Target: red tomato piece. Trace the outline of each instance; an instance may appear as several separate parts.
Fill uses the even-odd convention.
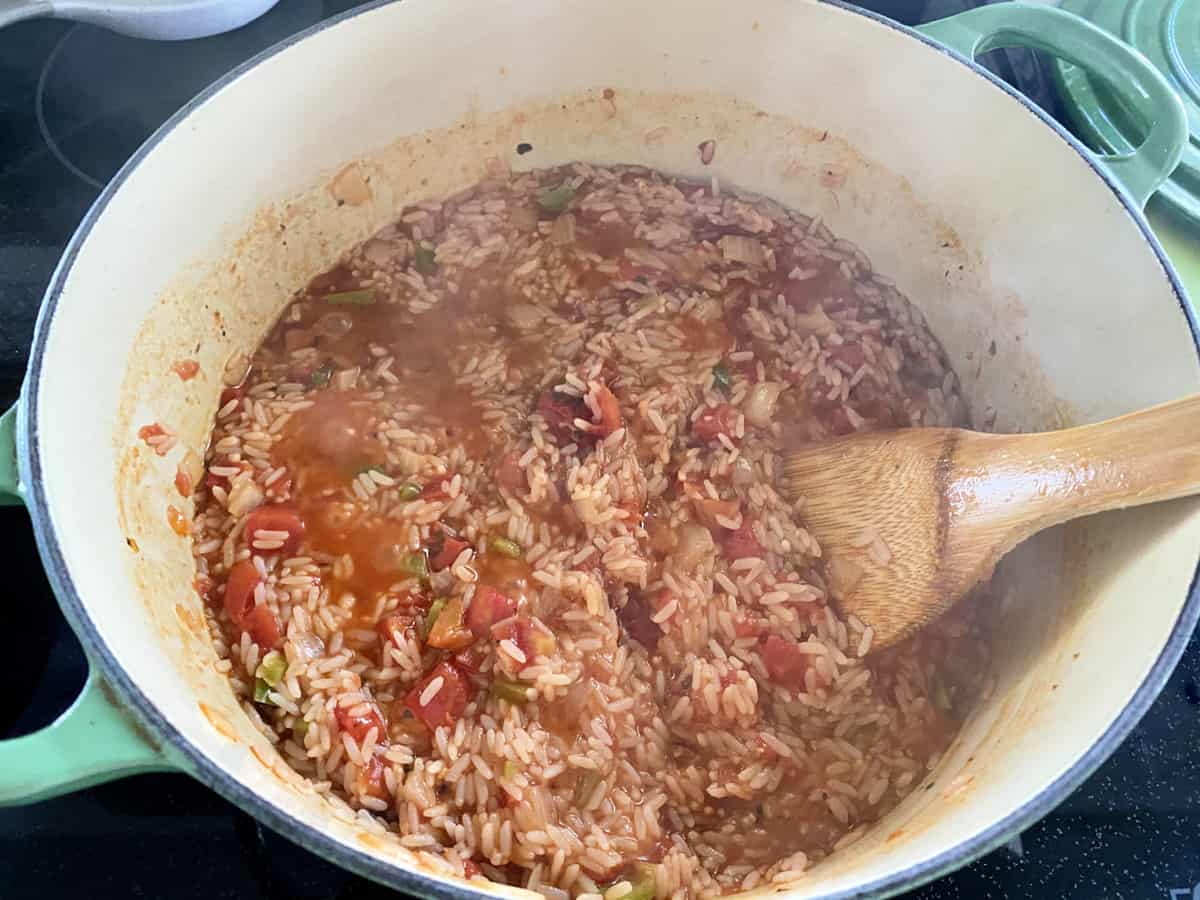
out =
[[[242,623],[244,628],[250,635],[252,639],[260,648],[269,649],[276,649],[282,644],[282,628],[277,616],[270,608],[264,605],[256,605],[245,616]]]
[[[406,639],[412,639],[416,634],[416,626],[414,616],[400,612],[395,612],[384,616],[376,623],[376,629],[385,643],[390,642],[399,649]]]
[[[255,606],[255,590],[263,579],[252,560],[243,560],[232,567],[225,585],[224,606],[233,622],[240,626],[246,616]]]
[[[560,442],[571,442],[577,437],[576,419],[588,419],[590,414],[588,408],[581,398],[566,395],[552,390],[543,393],[539,399],[536,412],[545,420],[549,432]]]
[[[233,399],[241,400],[245,393],[245,389],[240,386],[235,387],[226,387],[222,390],[219,401],[219,409],[224,408]]]
[[[362,704],[356,703],[347,706],[336,706],[335,715],[339,728],[350,736],[356,742],[361,744],[365,739],[371,728],[376,728],[376,742],[386,740],[387,735],[386,724],[381,711],[373,704],[364,712],[351,713]]]
[[[522,454],[515,450],[505,454],[498,463],[495,475],[498,484],[514,493],[525,490],[527,486],[527,479],[524,471],[519,464]]]
[[[440,549],[430,560],[430,566],[433,571],[441,571],[447,569],[457,558],[462,552],[470,546],[468,542],[446,535]]]
[[[463,862],[463,870],[464,868],[463,878],[470,879],[476,877],[482,874],[482,870],[479,864],[473,860],[468,859]]]
[[[477,636],[485,636],[494,624],[514,616],[517,611],[517,604],[514,599],[488,585],[478,585],[467,614],[467,626]]]
[[[628,637],[638,642],[649,651],[654,652],[662,635],[662,630],[658,624],[652,621],[650,606],[640,594],[631,593],[625,605],[617,613],[618,619]]]
[[[495,641],[511,640],[525,656],[525,661],[520,667],[530,666],[538,655],[548,656],[556,650],[557,642],[552,632],[539,620],[523,616],[515,616],[491,626],[491,634]]]
[[[742,526],[735,530],[726,532],[723,541],[724,552],[727,557],[734,560],[747,557],[761,557],[764,551],[753,530],[753,519],[748,515],[743,515]]]
[[[443,726],[453,726],[463,714],[473,692],[473,687],[462,672],[450,662],[441,662],[410,690],[405,699],[405,706],[431,731]],[[421,701],[426,690],[438,677],[443,680],[436,694],[423,705]]]
[[[707,407],[693,425],[693,431],[701,440],[708,441],[715,440],[720,433],[732,439],[735,435],[738,419],[738,410],[727,402],[713,407]]]
[[[805,685],[805,675],[811,664],[810,657],[802,652],[795,641],[775,635],[768,635],[762,643],[760,653],[768,673],[772,680],[787,687],[800,688]]]
[[[357,777],[360,788],[366,795],[386,800],[389,796],[386,778],[387,762],[380,753],[372,753],[359,770]]]
[[[420,496],[422,500],[434,501],[447,499],[449,495],[444,485],[453,478],[453,474],[448,474],[438,477],[423,487]]]
[[[601,385],[596,391],[596,401],[599,408],[599,421],[593,430],[601,437],[607,437],[622,426],[623,420],[617,398],[607,386]]]
[[[305,532],[305,524],[298,511],[289,505],[262,505],[247,515],[245,529],[246,537],[253,553],[262,554],[278,553],[284,556],[289,556],[295,553],[299,546]],[[283,532],[282,545],[259,550],[254,546],[260,532]],[[263,538],[266,543],[274,544],[280,539],[273,536],[269,539]]]
[[[829,348],[830,357],[836,361],[844,364],[855,372],[866,360],[865,353],[860,344],[848,343]]]

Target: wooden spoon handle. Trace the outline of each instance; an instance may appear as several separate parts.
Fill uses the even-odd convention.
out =
[[[986,436],[978,443],[973,434],[957,449],[956,458],[969,472],[952,487],[959,500],[977,514],[990,507],[993,514],[1015,516],[1008,546],[1046,527],[1081,516],[1200,493],[1200,395],[1194,395],[1099,423],[1035,435]]]

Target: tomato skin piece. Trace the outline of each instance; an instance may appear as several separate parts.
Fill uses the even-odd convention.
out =
[[[557,646],[556,638],[540,620],[532,619],[527,616],[516,615],[491,626],[491,634],[494,641],[511,640],[525,656],[526,660],[518,667],[523,668],[532,664],[538,655],[548,656],[554,652]]]
[[[453,726],[462,715],[473,693],[473,687],[464,674],[453,663],[442,661],[405,696],[405,706],[431,731],[443,726]],[[442,686],[426,706],[421,704],[421,698],[427,687],[439,676],[443,679]]]
[[[738,409],[730,404],[723,403],[713,407],[708,407],[693,424],[693,432],[702,440],[707,442],[712,441],[722,434],[731,439],[735,436],[738,419]]]
[[[429,646],[439,649],[454,651],[465,649],[475,642],[475,637],[465,624],[461,595],[448,600],[434,622],[425,641]]]
[[[357,743],[362,744],[372,727],[376,728],[376,742],[386,741],[387,736],[387,730],[385,721],[381,712],[373,703],[366,712],[355,714],[350,712],[360,704],[355,703],[348,706],[336,706],[335,715],[339,728],[346,733]]]
[[[473,634],[480,637],[487,635],[495,623],[510,618],[517,613],[517,604],[514,599],[488,585],[478,585],[467,614],[467,625]]]
[[[497,483],[514,494],[527,489],[527,479],[524,471],[519,464],[522,454],[515,450],[507,453],[501,458],[496,468],[495,475]]]
[[[433,571],[442,571],[450,567],[462,552],[471,546],[468,542],[446,535],[439,551],[430,559],[430,566]]]
[[[366,795],[387,800],[389,796],[385,774],[388,764],[381,754],[376,752],[366,759],[357,776],[358,783]]]
[[[301,544],[305,531],[305,523],[297,510],[289,505],[277,504],[259,507],[247,515],[245,527],[246,538],[251,547],[251,552],[258,555],[279,554],[286,557],[294,554]],[[268,550],[256,550],[253,545],[259,531],[278,531],[288,533],[281,547]]]
[[[282,628],[277,616],[270,608],[264,605],[257,605],[245,617],[243,621],[244,628],[250,635],[252,639],[260,648],[269,649],[278,649],[282,644]]]
[[[245,618],[255,606],[255,590],[263,579],[257,568],[251,560],[244,560],[235,564],[231,569],[225,585],[224,606],[231,619],[236,625],[241,626]]]
[[[805,676],[811,665],[811,658],[802,652],[796,642],[776,635],[768,635],[762,642],[759,651],[769,675],[773,681],[786,687],[801,688],[805,686]]]
[[[753,531],[753,519],[748,515],[744,515],[742,524],[738,529],[726,533],[722,542],[725,555],[729,558],[735,560],[748,557],[761,557],[765,551]]]
[[[594,427],[595,433],[602,437],[606,437],[620,428],[623,423],[623,419],[617,398],[607,386],[601,385],[595,392],[596,401],[599,408],[599,421]]]

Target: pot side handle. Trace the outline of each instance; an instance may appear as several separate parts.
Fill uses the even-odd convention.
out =
[[[120,708],[92,666],[80,696],[55,722],[35,733],[0,741],[0,807],[30,803],[110,780],[142,772],[172,770],[177,768]],[[25,493],[19,478],[16,448],[18,404],[0,416],[0,505],[22,504]]]
[[[1165,77],[1137,50],[1079,16],[1054,7],[1017,2],[1004,2],[971,10],[919,27],[917,31],[971,60],[992,49],[1017,47],[1041,50],[1081,67],[1092,75],[1107,82],[1145,126],[1146,139],[1133,152],[1117,155],[1091,153],[1097,165],[1108,173],[1140,210],[1175,169],[1188,142],[1188,127],[1185,108]]]

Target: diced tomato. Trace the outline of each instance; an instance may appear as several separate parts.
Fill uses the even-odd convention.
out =
[[[830,357],[836,361],[844,364],[855,372],[866,360],[865,353],[860,344],[847,343],[829,348]]]
[[[775,635],[769,635],[763,641],[760,648],[760,653],[768,673],[772,680],[787,687],[795,688],[804,687],[806,673],[811,664],[810,657],[802,652],[794,640]]]
[[[254,596],[256,588],[262,582],[262,577],[252,560],[243,560],[232,567],[225,585],[224,606],[233,622],[240,626],[246,616],[254,607]]]
[[[339,728],[350,736],[355,742],[362,744],[371,728],[376,728],[376,742],[386,740],[387,735],[386,724],[381,711],[372,703],[365,712],[354,714],[350,712],[360,706],[359,701],[347,706],[336,706],[335,715]]]
[[[496,641],[511,640],[525,656],[525,661],[520,667],[530,666],[538,655],[548,656],[554,653],[557,645],[556,637],[539,619],[518,615],[495,624],[491,629],[492,638]]]
[[[420,495],[421,499],[429,501],[435,501],[447,499],[449,495],[446,489],[445,484],[453,478],[453,474],[447,474],[443,476],[439,476],[424,486]]]
[[[567,442],[575,440],[578,434],[575,419],[586,419],[590,416],[587,407],[582,399],[550,390],[543,393],[539,399],[536,412],[545,420],[549,432],[560,442]]]
[[[366,795],[378,798],[385,799],[389,796],[386,779],[386,771],[389,765],[379,752],[371,754],[359,771],[357,777],[360,788]]]
[[[461,595],[448,600],[434,622],[426,639],[428,645],[437,649],[452,650],[461,650],[474,643],[475,637],[465,623],[463,605]]]
[[[740,619],[735,622],[734,627],[735,635],[740,638],[751,637],[758,637],[762,632],[764,627],[764,623],[757,620]]]
[[[430,731],[443,726],[453,726],[462,715],[473,692],[473,686],[459,669],[449,662],[441,662],[409,691],[405,699],[405,705]],[[425,691],[434,680],[442,678],[442,684],[435,696],[422,706],[421,699]]]
[[[527,486],[527,479],[524,471],[519,464],[522,454],[515,450],[507,453],[502,457],[497,466],[495,475],[497,483],[501,486],[514,493],[525,490]]]
[[[468,859],[463,862],[463,878],[470,879],[482,875],[482,870],[479,864],[472,860]]]
[[[478,674],[481,670],[487,651],[478,644],[456,653],[452,656],[452,663],[465,673]]]
[[[252,640],[263,649],[276,649],[282,644],[282,628],[277,616],[270,608],[264,605],[256,605],[245,616],[242,624],[244,628],[250,635]]]
[[[196,360],[190,359],[184,359],[176,362],[172,365],[172,369],[182,381],[187,381],[193,378],[199,372],[200,366]]]
[[[618,619],[628,637],[638,642],[649,651],[654,651],[662,634],[660,626],[651,620],[651,610],[644,597],[639,594],[631,593],[626,603],[617,613]]]
[[[607,437],[622,426],[623,420],[618,401],[616,397],[606,385],[600,385],[595,392],[596,401],[599,408],[599,420],[595,425],[593,431],[601,437]]]
[[[692,502],[693,508],[700,523],[711,529],[724,528],[718,520],[719,517],[735,521],[740,510],[740,504],[734,500],[721,500],[712,498],[694,491]]]
[[[219,405],[219,409],[224,408],[230,401],[235,399],[239,400],[245,395],[245,389],[240,385],[235,387],[225,387],[220,394]]]
[[[734,560],[747,557],[761,557],[764,551],[753,530],[753,519],[745,514],[740,528],[726,533],[722,542],[725,555],[729,558]]]
[[[305,524],[298,511],[291,506],[279,504],[259,506],[246,517],[245,533],[252,552],[259,554],[271,554],[278,553],[284,556],[289,556],[295,553],[299,546],[305,532]],[[287,533],[281,546],[275,549],[259,550],[253,547],[258,535],[262,531]]]
[[[297,350],[313,346],[315,342],[315,334],[311,329],[299,328],[292,328],[285,331],[284,336],[284,346],[286,351],[290,353]]]
[[[395,612],[384,616],[376,624],[376,629],[384,643],[390,642],[399,649],[407,639],[412,639],[416,634],[416,620],[414,615],[400,612]]]
[[[845,410],[840,404],[831,410],[826,419],[827,426],[834,435],[840,436],[850,434],[856,430]]]
[[[731,438],[735,435],[738,419],[738,410],[730,404],[723,403],[716,406],[706,408],[693,425],[693,431],[702,441],[711,441],[716,439],[721,434]]]
[[[467,627],[477,636],[486,636],[494,624],[514,616],[517,611],[517,604],[514,599],[490,586],[480,584],[476,589],[467,614]]]
[[[430,566],[433,571],[443,571],[453,564],[460,554],[471,545],[467,542],[446,534],[441,547],[430,559]]]
[[[147,441],[152,438],[162,436],[168,434],[161,424],[156,422],[148,425],[141,426],[138,431],[138,436],[140,440]]]
[[[210,578],[206,576],[198,576],[194,581],[194,589],[207,606],[214,607],[217,605],[216,588],[216,583]]]

